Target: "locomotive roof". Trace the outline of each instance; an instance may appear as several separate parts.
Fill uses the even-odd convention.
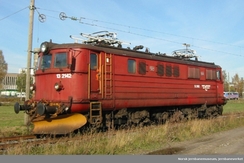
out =
[[[160,54],[155,53],[147,52],[140,51],[117,47],[105,45],[90,44],[76,43],[70,43],[60,44],[50,43],[53,45],[50,47],[50,51],[51,49],[66,48],[80,48],[89,49],[95,51],[100,51],[113,54],[131,57],[146,59],[152,60],[156,60],[161,61],[174,63],[185,64],[196,66],[200,66],[212,68],[217,68],[221,67],[212,62],[206,62],[194,60],[187,59],[171,56]]]

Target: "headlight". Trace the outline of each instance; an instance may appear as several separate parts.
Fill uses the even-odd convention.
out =
[[[48,48],[48,44],[49,43],[45,42],[41,44],[40,48],[41,52],[45,53],[45,51],[46,53]]]
[[[54,88],[56,91],[59,91],[63,89],[63,84],[62,86],[61,82],[57,83],[55,83]]]

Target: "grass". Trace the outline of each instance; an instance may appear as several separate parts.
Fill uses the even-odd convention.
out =
[[[240,99],[238,100],[228,100],[227,104],[224,106],[224,112],[223,110],[224,115],[226,113],[243,112],[244,112],[244,99]]]
[[[19,113],[20,114],[15,114],[14,110],[13,105],[11,106],[0,106],[0,115],[1,119],[0,122],[0,137],[12,136],[17,135],[21,135],[26,134],[27,130],[26,126],[24,124],[24,116],[23,112]]]
[[[209,120],[205,119],[201,120],[195,120],[179,123],[167,123],[164,125],[143,127],[141,128],[135,128],[128,130],[111,131],[104,133],[87,133],[83,135],[78,135],[71,137],[62,138],[59,143],[51,144],[45,144],[37,146],[32,146],[22,143],[18,146],[4,151],[3,154],[10,155],[122,155],[126,154],[130,155],[135,154],[144,154],[156,150],[171,146],[175,142],[190,140],[214,133],[231,129],[242,126],[244,126],[244,118],[237,118],[233,116],[226,118],[218,118]],[[17,127],[23,127],[23,114],[14,115],[13,107],[6,107],[0,106],[0,116],[4,115],[5,121],[17,121],[15,122],[6,122],[2,123],[0,119],[1,129],[1,133],[8,131],[10,135],[11,131],[16,132]],[[230,101],[224,106],[224,113],[232,114],[238,112],[244,112],[244,101],[242,100]],[[24,131],[18,130],[19,134],[26,132],[26,129],[22,128]],[[6,127],[2,124],[8,125]],[[7,131],[6,128],[10,128]],[[25,148],[21,147],[25,146]]]

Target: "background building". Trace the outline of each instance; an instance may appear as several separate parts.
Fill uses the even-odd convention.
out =
[[[17,90],[17,86],[16,82],[19,74],[23,72],[23,71],[26,72],[26,69],[19,69],[19,73],[7,73],[5,77],[2,82],[2,88],[1,93],[0,95],[5,97],[8,96],[15,96],[20,97],[25,96],[25,92],[18,92]],[[31,77],[33,77],[34,73],[33,69],[31,69]]]
[[[2,86],[3,90],[7,90],[9,89],[13,90],[17,90],[17,86],[16,84],[17,78],[19,74],[17,73],[7,73],[4,79],[3,78]]]

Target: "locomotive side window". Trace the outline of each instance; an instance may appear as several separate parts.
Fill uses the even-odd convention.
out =
[[[144,62],[139,62],[139,70],[138,68],[139,74],[145,75],[146,73],[146,63]]]
[[[160,64],[158,64],[157,67],[157,75],[160,76],[164,76],[164,65]]]
[[[95,54],[91,54],[90,57],[90,68],[93,70],[97,69],[97,55]]]
[[[56,68],[67,67],[67,54],[65,53],[58,53],[55,55],[55,59],[54,66]]]
[[[47,69],[51,67],[51,61],[52,55],[50,54],[46,55],[43,55],[41,65],[41,69]]]
[[[175,66],[177,65],[173,66],[173,76],[175,77],[179,77],[179,66]]]
[[[188,68],[188,78],[199,79],[200,79],[200,72],[199,68],[189,67]]]
[[[206,79],[209,80],[216,80],[216,71],[214,70],[207,69],[206,72]]]
[[[166,65],[166,75],[167,77],[171,77],[172,75],[172,66],[170,65]]]
[[[128,71],[129,73],[133,73],[133,75],[136,71],[136,64],[135,60],[129,59],[128,62]]]

